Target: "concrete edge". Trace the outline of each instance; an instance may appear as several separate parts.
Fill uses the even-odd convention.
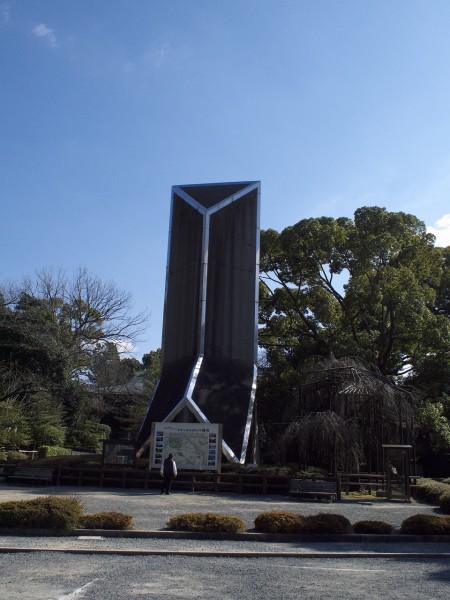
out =
[[[450,559],[450,553],[402,552],[314,552],[309,551],[301,552],[288,552],[282,551],[278,552],[238,551],[192,551],[170,550],[120,549],[109,549],[87,548],[83,549],[67,548],[9,547],[0,547],[0,554],[15,553],[32,553],[53,552],[71,554],[119,555],[126,556],[180,556],[203,557],[248,558],[321,558],[405,558]]]
[[[429,535],[381,534],[284,534],[249,532],[231,534],[223,532],[197,532],[158,530],[115,530],[81,529],[68,530],[48,529],[0,528],[0,535],[7,536],[38,537],[64,537],[99,536],[110,538],[116,538],[179,539],[229,541],[278,542],[336,542],[367,543],[371,542],[384,543],[450,543],[450,535]]]

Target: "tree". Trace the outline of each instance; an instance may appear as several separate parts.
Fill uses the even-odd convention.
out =
[[[293,388],[304,381],[311,357],[354,357],[392,382],[413,384],[442,404],[441,416],[448,420],[446,404],[441,397],[449,392],[448,374],[450,362],[450,323],[448,306],[450,274],[450,249],[434,248],[434,237],[426,232],[425,224],[412,215],[390,212],[378,207],[362,207],[355,212],[354,219],[325,217],[303,220],[279,233],[273,230],[261,232],[260,341],[263,367],[258,392],[259,414],[263,417],[266,431],[271,422],[289,424],[297,415]],[[428,438],[444,440],[442,431],[428,432]],[[426,419],[427,410],[417,415],[429,427],[430,419]],[[274,430],[277,437],[281,433],[278,425]]]
[[[436,288],[436,300],[433,309],[436,314],[444,315],[450,319],[450,246],[437,249],[439,258],[440,258],[442,269],[442,276],[440,279]]]
[[[337,469],[346,471],[359,470],[360,461],[370,470],[382,468],[382,444],[412,444],[415,429],[414,408],[421,395],[403,386],[395,385],[387,378],[367,369],[365,365],[353,359],[338,359],[332,358],[313,361],[304,376],[304,383],[297,388],[296,415],[281,437],[278,447],[283,452],[293,447],[300,462],[309,465],[308,460],[314,459],[314,464],[333,472]]]
[[[91,374],[95,362],[106,346],[117,351],[117,344],[133,342],[148,318],[145,313],[133,314],[130,294],[120,289],[113,282],[103,282],[84,268],[79,268],[70,279],[61,271],[41,270],[34,279],[27,279],[18,284],[5,285],[0,296],[0,399],[23,407],[29,420],[29,432],[35,443],[63,442],[65,426],[71,427],[94,416],[85,392],[86,383]],[[123,371],[129,373],[136,367],[131,359],[123,364]]]
[[[83,372],[89,367],[90,359],[98,347],[107,342],[120,343],[134,342],[142,331],[148,319],[146,312],[132,313],[132,294],[120,289],[114,282],[104,282],[98,277],[89,273],[86,268],[81,267],[69,278],[61,271],[57,272],[47,269],[39,270],[34,280],[26,280],[10,289],[10,296],[20,297],[24,294],[40,299],[58,324],[65,347],[69,353],[74,375]]]
[[[305,352],[324,356],[332,352],[337,356],[356,356],[377,367],[382,374],[392,376],[410,371],[416,362],[433,348],[439,338],[448,340],[449,320],[435,311],[436,290],[442,281],[443,267],[432,235],[426,233],[425,225],[414,216],[403,213],[390,213],[380,207],[364,207],[355,212],[354,221],[324,217],[303,220],[279,233],[271,230],[261,233],[261,280],[265,289],[261,304],[261,345],[268,350],[272,347],[289,349],[293,360],[303,360]]]

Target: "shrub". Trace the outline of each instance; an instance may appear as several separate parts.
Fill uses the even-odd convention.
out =
[[[133,517],[129,515],[119,512],[101,512],[98,513],[82,515],[80,521],[81,527],[88,529],[122,530],[128,530],[133,528]]]
[[[71,529],[77,526],[83,511],[82,505],[79,499],[73,496],[47,496],[25,501],[13,501],[0,503],[0,527],[31,528]]]
[[[38,457],[41,458],[72,455],[72,450],[70,449],[58,446],[52,446],[44,445],[39,447],[38,452]]]
[[[346,517],[337,514],[319,513],[320,514],[308,516],[304,518],[303,529],[305,532],[312,533],[326,533],[333,534],[352,533],[352,527],[350,522]]]
[[[297,533],[301,532],[304,518],[302,515],[279,511],[271,511],[262,513],[255,518],[254,523],[256,531],[271,533]]]
[[[245,531],[246,527],[245,523],[240,518],[232,516],[227,516],[214,513],[187,513],[171,517],[167,524],[170,529],[185,531],[214,532],[223,532],[236,533]]]
[[[439,498],[439,506],[444,513],[449,514],[450,514],[450,488],[448,491],[444,491]]]
[[[442,483],[444,483],[448,485],[450,485],[450,477],[448,478],[443,479]]]
[[[7,460],[13,462],[20,461],[24,461],[29,459],[29,455],[27,454],[22,453],[18,451],[9,451],[7,455]]]
[[[432,479],[425,478],[420,480],[417,488],[416,489],[416,498],[432,504],[438,505],[439,498],[443,492],[449,491],[449,487],[447,484],[436,481]]]
[[[418,514],[410,517],[404,520],[401,525],[401,532],[405,534],[426,535],[437,535],[450,534],[450,520],[445,517],[441,517],[434,515]]]
[[[7,456],[6,452],[1,451],[0,454],[0,462],[6,462],[7,458]]]
[[[372,520],[364,520],[356,522],[353,526],[353,530],[355,533],[368,534],[391,534],[393,527],[388,523],[382,521]]]

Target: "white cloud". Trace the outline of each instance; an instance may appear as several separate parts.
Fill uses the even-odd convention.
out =
[[[5,25],[9,23],[10,21],[10,6],[8,3],[4,2],[0,4],[0,25]]]
[[[56,37],[54,29],[49,28],[45,24],[41,23],[33,28],[32,32],[36,37],[45,39],[51,47],[56,46]]]
[[[170,42],[155,42],[152,47],[147,53],[146,59],[155,67],[160,67],[165,60],[167,60],[170,46]]]
[[[132,354],[135,349],[135,345],[131,342],[122,340],[115,340],[111,341],[116,345],[118,351],[120,355],[127,354]]]
[[[432,225],[434,226],[427,226],[427,231],[435,235],[436,237],[436,246],[445,247],[450,246],[450,214],[445,214]]]

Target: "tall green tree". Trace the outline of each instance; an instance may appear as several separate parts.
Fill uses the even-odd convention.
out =
[[[379,207],[362,207],[355,212],[354,219],[325,217],[305,219],[279,233],[271,229],[261,233],[260,343],[263,364],[258,392],[259,410],[266,427],[295,418],[296,404],[294,391],[303,380],[309,363],[315,356],[355,357],[375,371],[391,379],[415,385],[431,398],[416,413],[424,435],[433,449],[442,449],[448,428],[448,406],[450,359],[450,250],[434,247],[434,237],[427,233],[425,225],[413,215],[391,212]],[[439,413],[435,430],[429,429],[434,415]],[[272,427],[278,436],[282,425]]]
[[[272,230],[261,232],[261,278],[264,288],[261,305],[261,345],[269,351],[272,347],[288,349],[294,361],[314,353],[322,355],[332,352],[337,356],[356,356],[377,367],[382,374],[395,376],[409,370],[442,340],[445,345],[449,332],[449,320],[436,309],[436,296],[445,270],[432,236],[426,232],[425,225],[414,216],[403,213],[391,213],[380,207],[364,207],[355,212],[354,220],[323,217],[303,220],[279,233]]]

